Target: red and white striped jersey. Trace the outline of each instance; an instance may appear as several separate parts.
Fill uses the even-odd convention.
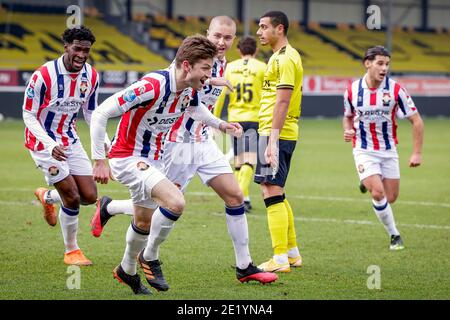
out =
[[[211,134],[208,126],[199,121],[195,121],[192,117],[188,117],[183,115],[173,126],[167,138],[170,142],[203,142],[207,140]],[[221,86],[206,85],[199,94],[201,101],[211,112],[223,89]],[[221,61],[218,58],[214,58],[212,70],[212,78],[224,77],[226,62],[225,60]]]
[[[418,111],[407,91],[403,88],[395,81],[386,76],[378,88],[368,88],[365,76],[349,85],[344,94],[344,114],[348,117],[353,117],[354,123],[354,129],[356,134],[353,140],[353,148],[374,151],[395,151],[398,141],[396,132],[397,126],[396,121],[397,111],[404,117],[409,117],[417,113]]]
[[[168,69],[148,73],[138,81],[127,88],[113,95],[114,99],[123,113],[114,138],[112,142],[112,147],[109,154],[109,158],[120,158],[132,156],[148,157],[153,160],[159,160],[163,152],[163,144],[167,134],[171,128],[189,106],[199,106],[198,93],[190,87],[179,92],[176,91],[175,65],[171,65]]]
[[[58,144],[68,146],[76,142],[79,138],[76,131],[76,118],[80,108],[83,108],[85,112],[91,113],[97,106],[99,79],[97,71],[90,65],[86,63],[81,71],[77,73],[72,73],[66,70],[63,61],[63,55],[60,58],[46,63],[33,73],[27,86],[24,97],[23,110],[35,116],[39,123],[50,138]],[[45,150],[45,147],[42,141],[38,141],[32,132],[33,128],[25,127],[25,146],[29,149],[35,151]]]

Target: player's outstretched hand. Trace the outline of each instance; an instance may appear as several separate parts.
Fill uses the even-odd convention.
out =
[[[62,146],[64,145],[58,145],[60,146],[55,146],[52,150],[52,157],[57,160],[60,161],[66,161],[67,157],[67,156],[65,153],[66,147]]]
[[[93,176],[94,180],[98,183],[105,184],[107,184],[109,179],[113,180],[113,178],[109,167],[107,163],[107,162],[106,158],[105,160],[94,160],[93,171]]]
[[[220,129],[221,131],[233,136],[239,138],[241,137],[243,133],[243,129],[241,125],[238,123],[233,122],[229,123],[228,122],[224,122],[220,124]]]
[[[351,130],[344,130],[344,138],[345,142],[349,142],[352,141],[352,140],[355,135],[355,130],[353,129],[349,129]]]
[[[421,162],[422,162],[421,158],[421,154],[417,153],[413,153],[410,158],[409,161],[409,167],[416,167],[420,166]]]
[[[219,77],[217,78],[211,78],[209,82],[210,85],[219,86],[226,86],[231,93],[232,91],[233,93],[234,89],[230,81],[227,79],[223,77]]]

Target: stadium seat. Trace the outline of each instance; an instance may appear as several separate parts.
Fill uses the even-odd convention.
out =
[[[0,12],[0,21],[9,21],[9,33],[2,33],[2,45],[0,49],[0,68],[8,69],[33,70],[49,60],[59,57],[63,52],[63,47],[60,36],[66,27],[66,16],[57,14],[32,14],[15,12],[11,15],[8,11]],[[116,29],[97,18],[85,17],[85,23],[94,33],[97,40],[91,51],[90,60],[99,71],[135,71],[146,72],[150,70],[166,67],[168,62],[166,59],[134,41],[129,37],[123,34]]]

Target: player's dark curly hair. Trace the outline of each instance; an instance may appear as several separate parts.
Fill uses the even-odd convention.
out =
[[[256,51],[257,47],[257,45],[256,41],[253,37],[249,36],[248,36],[240,39],[240,40],[238,43],[237,47],[242,54],[245,55],[254,55]]]
[[[89,41],[92,46],[96,40],[96,39],[91,30],[84,26],[79,26],[81,27],[73,28],[69,28],[64,31],[61,37],[64,43],[71,43],[75,40],[83,41]]]

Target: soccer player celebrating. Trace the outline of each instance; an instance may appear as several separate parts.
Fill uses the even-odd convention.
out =
[[[390,62],[390,54],[384,47],[376,46],[366,50],[363,62],[367,71],[364,77],[350,84],[344,94],[344,102],[345,112],[343,120],[344,138],[346,142],[353,141],[353,152],[355,164],[361,183],[371,194],[374,211],[380,221],[384,226],[390,237],[390,250],[404,250],[404,244],[395,223],[392,209],[390,205],[397,199],[399,192],[400,177],[398,157],[396,149],[397,140],[396,129],[396,118],[398,111],[412,123],[413,133],[413,152],[409,160],[409,167],[418,167],[421,163],[421,158],[423,139],[423,122],[413,101],[404,88],[387,76]]]
[[[252,280],[266,283],[276,281],[277,275],[263,272],[253,265],[248,246],[249,240],[247,222],[244,209],[243,196],[241,191],[228,162],[212,138],[209,127],[204,122],[195,120],[187,113],[180,116],[167,134],[163,149],[164,170],[168,179],[180,188],[183,192],[193,177],[198,174],[202,181],[213,189],[225,202],[226,219],[229,232],[234,246],[236,262],[236,275],[239,281],[244,282]],[[219,16],[212,19],[208,30],[207,37],[217,48],[217,54],[213,61],[212,76],[199,93],[200,101],[211,110],[218,99],[224,85],[228,85],[227,81],[223,78],[225,66],[225,53],[230,48],[235,37],[236,27],[235,22],[227,16]],[[113,214],[130,213],[126,200],[112,200],[104,196],[100,202],[92,223],[95,236],[100,234],[103,226]],[[152,250],[157,252],[160,243],[152,243]],[[152,220],[152,227],[161,222]]]
[[[89,28],[82,27],[65,30],[62,36],[65,53],[58,59],[46,63],[34,72],[26,89],[23,107],[23,117],[25,125],[25,145],[30,151],[31,156],[39,169],[44,173],[48,185],[54,185],[56,190],[49,190],[42,188],[36,189],[36,195],[44,207],[44,217],[50,225],[54,226],[57,221],[54,202],[62,202],[59,214],[59,218],[65,246],[64,263],[72,265],[89,265],[93,263],[84,256],[77,243],[78,216],[80,204],[86,205],[95,203],[97,196],[97,190],[92,175],[92,167],[89,159],[76,132],[75,124],[78,111],[82,107],[86,123],[90,123],[91,114],[97,105],[97,101],[99,80],[97,72],[87,61],[91,47],[96,40]]]
[[[134,206],[134,218],[128,230],[126,238],[127,244],[122,263],[114,269],[114,276],[131,287],[134,293],[150,293],[140,281],[136,271],[136,256],[146,276],[147,282],[157,290],[166,291],[169,287],[162,273],[159,260],[159,246],[167,238],[175,223],[182,213],[185,205],[183,193],[165,177],[161,156],[163,142],[173,123],[186,114],[194,119],[224,131],[230,131],[240,136],[242,129],[238,124],[227,123],[213,116],[209,110],[200,102],[198,91],[202,89],[205,83],[211,76],[213,58],[217,53],[217,47],[203,36],[193,36],[185,39],[178,50],[174,63],[168,69],[149,73],[133,85],[107,99],[94,114],[91,131],[92,147],[92,157],[95,161],[94,176],[97,182],[106,183],[110,174],[101,144],[106,128],[107,119],[122,115],[113,145],[109,154],[112,176],[129,188]]]
[[[292,267],[300,267],[303,261],[297,245],[293,211],[286,197],[284,188],[288,174],[292,157],[298,137],[298,121],[301,110],[303,71],[301,58],[299,54],[288,42],[287,35],[289,23],[287,17],[283,12],[271,11],[261,16],[257,33],[262,45],[269,45],[274,53],[270,58],[264,78],[259,116],[259,134],[260,134],[256,172],[254,181],[260,184],[266,207],[273,250],[273,258],[257,266],[265,271],[282,272],[290,272]]]
[[[253,177],[253,171],[256,164],[256,158],[258,138],[258,117],[260,106],[260,100],[266,64],[256,59],[257,47],[256,40],[252,37],[241,38],[237,46],[242,58],[228,64],[225,74],[225,78],[229,80],[235,91],[230,92],[225,88],[220,97],[214,109],[214,114],[219,117],[220,115],[226,93],[229,97],[228,110],[228,121],[237,122],[243,127],[244,135],[240,138],[233,138],[234,162],[235,170],[238,182],[244,196],[244,210],[249,213],[252,208],[249,195],[249,189],[250,183]]]

